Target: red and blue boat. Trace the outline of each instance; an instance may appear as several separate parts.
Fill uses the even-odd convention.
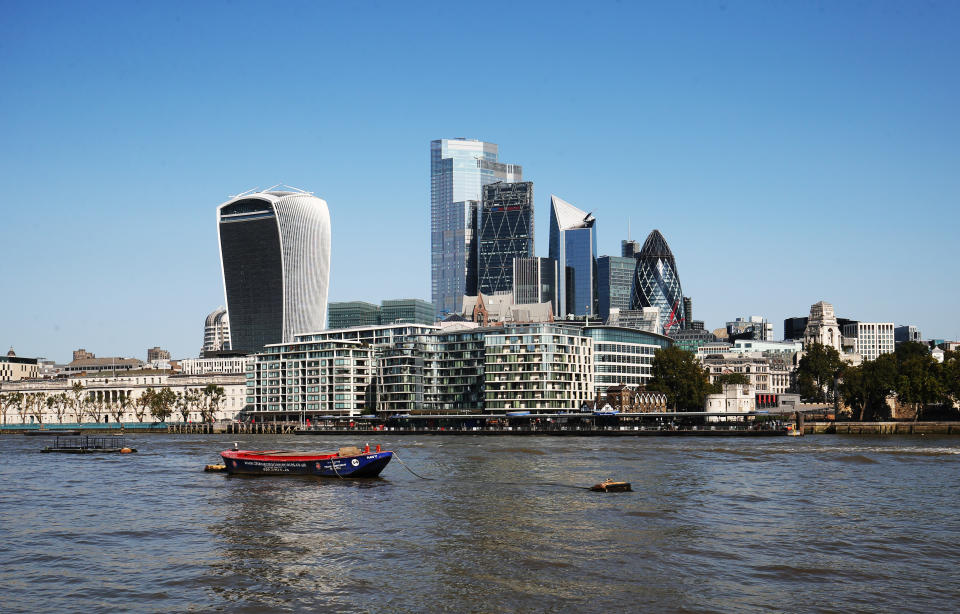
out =
[[[221,452],[226,472],[233,474],[274,475],[308,475],[325,477],[354,478],[370,478],[378,476],[390,461],[393,455],[392,451],[382,451],[378,444],[373,452],[368,445],[362,450],[356,447],[341,447],[338,452],[322,454],[280,450],[251,451],[234,449]]]

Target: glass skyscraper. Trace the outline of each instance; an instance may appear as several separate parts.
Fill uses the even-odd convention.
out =
[[[232,349],[249,353],[259,352],[267,344],[291,341],[294,335],[322,330],[326,321],[328,285],[330,270],[330,218],[326,202],[309,193],[294,189],[278,189],[242,194],[221,205],[217,211],[218,233]]]
[[[609,317],[611,308],[615,308],[625,311],[630,309],[631,303],[631,292],[636,263],[635,257],[600,256],[597,260],[598,294],[598,311],[602,321],[606,322]]]
[[[583,315],[594,315],[597,310],[597,291],[596,258],[597,251],[596,222],[594,216],[579,209],[564,200],[552,195],[551,202],[550,239],[549,256],[558,262],[558,316],[563,317],[568,314]]]
[[[478,203],[482,200],[482,186],[499,181],[522,181],[522,167],[498,162],[498,145],[477,140],[459,138],[434,140],[431,144],[431,298],[437,316],[461,312],[463,295],[475,293],[476,280],[476,247],[474,243],[479,224],[483,222],[477,214]]]
[[[483,199],[481,207],[477,273],[478,293],[489,294],[513,290],[513,258],[528,258],[534,256],[534,225],[533,182],[521,182],[511,183],[497,182],[483,186]]]
[[[663,235],[656,229],[650,233],[636,257],[636,267],[632,292],[631,309],[638,310],[644,307],[659,307],[663,332],[668,335],[685,328],[686,321],[682,291],[674,257]]]

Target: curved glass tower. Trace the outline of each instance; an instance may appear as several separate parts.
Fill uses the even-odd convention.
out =
[[[232,349],[252,353],[260,351],[266,344],[292,341],[294,334],[314,332],[324,329],[328,293],[331,233],[329,212],[325,201],[303,190],[273,190],[242,194],[219,206],[217,211],[218,233]]]
[[[635,254],[637,262],[634,275],[631,302],[631,309],[639,310],[645,307],[658,307],[660,311],[660,320],[664,334],[668,335],[685,327],[686,318],[681,286],[674,257],[662,234],[656,228],[648,236],[639,253]]]

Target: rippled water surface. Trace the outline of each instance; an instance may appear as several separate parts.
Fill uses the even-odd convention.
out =
[[[128,456],[41,455],[39,437],[0,436],[0,611],[102,611],[569,612],[692,612],[795,611],[799,612],[956,611],[960,602],[960,440],[953,438],[864,438],[828,436],[764,439],[709,438],[387,437],[380,441],[416,472],[434,479],[421,481],[394,460],[378,480],[352,481],[306,478],[233,477],[200,471],[229,445],[230,437],[145,435],[127,439],[140,453]],[[360,442],[343,438],[247,436],[242,448],[328,450]],[[582,489],[608,476],[633,482],[634,493],[598,494]]]

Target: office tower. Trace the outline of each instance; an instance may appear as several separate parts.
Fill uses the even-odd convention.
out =
[[[692,297],[683,297],[684,312],[686,320],[685,324],[685,328],[692,328],[693,320]]]
[[[558,262],[558,304],[557,317],[563,317],[569,314],[582,315],[594,315],[597,309],[597,301],[596,256],[597,252],[596,223],[594,216],[551,194],[551,211],[549,256]]]
[[[498,145],[477,140],[458,138],[431,141],[431,296],[436,316],[461,312],[462,296],[476,293],[476,250],[475,241],[478,228],[477,207],[482,198],[482,186],[499,181],[515,182],[522,181],[522,167],[498,162]]]
[[[895,352],[895,340],[894,325],[891,321],[886,323],[866,322],[854,322],[844,326],[843,331],[844,342],[851,341],[854,352],[862,356],[863,360],[875,360],[882,354]]]
[[[248,192],[235,197],[218,207],[217,214],[222,269],[233,350],[251,353],[260,351],[266,344],[292,341],[294,335],[322,330],[325,324],[330,263],[331,225],[326,202],[310,193],[283,186],[276,186],[264,192]]]
[[[726,322],[726,328],[729,341],[733,342],[739,339],[743,339],[773,341],[773,325],[764,318],[760,316],[751,316],[749,317],[739,317],[732,321]]]
[[[328,306],[328,329],[336,329],[360,326],[374,326],[380,324],[380,307],[376,305],[362,301],[348,301],[346,302],[331,302]]]
[[[663,333],[669,336],[685,327],[686,320],[681,286],[674,257],[663,235],[656,229],[650,233],[636,257],[637,262],[632,293],[631,309],[636,310],[652,306],[659,307]]]
[[[899,344],[900,343],[909,341],[912,342],[922,342],[922,335],[920,330],[915,326],[905,325],[895,327],[894,331],[895,343]]]
[[[385,325],[401,324],[405,323],[412,324],[423,324],[427,325],[434,324],[436,320],[432,304],[424,300],[411,298],[412,299],[395,299],[382,301],[380,309],[380,324]]]
[[[784,340],[801,340],[804,338],[804,334],[808,321],[808,317],[792,317],[784,319],[784,332],[783,336]]]
[[[633,257],[600,256],[597,261],[598,312],[602,321],[607,322],[612,308],[626,311],[630,309],[631,291],[636,261]]]
[[[230,337],[229,320],[226,309],[221,306],[206,316],[204,328],[204,337],[202,349],[199,356],[203,357],[211,353],[231,349]]]
[[[512,291],[513,265],[514,258],[534,257],[534,225],[533,182],[521,182],[511,183],[497,182],[483,186],[483,198],[481,206],[477,272],[478,293],[489,294]]]
[[[621,240],[621,256],[625,258],[634,258],[639,252],[641,248],[641,244],[637,241],[631,240]]]
[[[531,257],[515,258],[513,262],[513,303],[518,305],[550,302],[555,317],[558,309],[557,289],[557,262],[553,258]]]

